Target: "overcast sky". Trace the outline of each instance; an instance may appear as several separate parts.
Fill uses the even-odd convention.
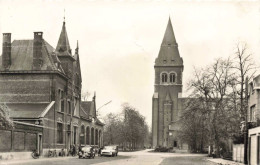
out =
[[[184,61],[184,68],[183,79],[185,92],[187,81],[191,78],[193,71],[193,67],[203,67],[210,63],[215,59],[219,57],[227,57],[233,54],[235,44],[239,41],[247,42],[249,46],[250,52],[252,52],[257,63],[260,64],[260,3],[256,1],[245,1],[241,2],[233,1],[220,2],[210,1],[205,1],[201,2],[197,1],[133,1],[113,1],[53,0],[44,0],[32,1],[18,0],[14,1],[8,0],[0,0],[0,33],[8,32],[12,33],[12,40],[17,39],[33,39],[33,31],[42,31],[44,39],[48,42],[55,48],[61,31],[64,13],[65,9],[67,31],[71,47],[74,51],[77,39],[79,42],[79,48],[81,67],[81,71],[83,79],[83,91],[96,92],[97,98],[97,108],[109,101],[113,101],[99,110],[102,116],[110,112],[120,112],[122,103],[127,102],[138,109],[146,118],[150,126],[151,123],[152,113],[152,101],[154,78],[154,61],[158,54],[169,17],[171,18],[177,42],[178,42],[180,54]],[[2,34],[0,40],[2,43]]]

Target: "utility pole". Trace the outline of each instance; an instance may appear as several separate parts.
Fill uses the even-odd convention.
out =
[[[246,164],[248,164],[248,116],[247,118],[248,114],[248,77],[246,77],[245,88],[245,109],[244,111],[245,115],[244,113],[245,121],[244,136],[244,164],[248,165]]]

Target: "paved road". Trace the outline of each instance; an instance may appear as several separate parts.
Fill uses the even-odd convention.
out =
[[[215,165],[215,164],[206,160],[206,155],[198,154],[191,154],[171,153],[159,153],[149,152],[149,150],[144,150],[146,151],[130,152],[123,152],[119,154],[122,156],[128,156],[129,158],[114,161],[99,163],[95,165]]]
[[[45,159],[27,160],[16,162],[15,161],[11,162],[0,162],[0,165],[11,164],[18,165],[87,165],[91,164],[100,165],[214,165],[214,164],[206,160],[204,159],[206,159],[205,155],[197,154],[189,154],[167,153],[159,153],[149,152],[149,150],[144,150],[146,151],[128,152],[119,152],[119,156],[115,157],[95,157],[95,159],[78,159],[77,157],[69,158],[68,157],[64,158],[53,158]]]

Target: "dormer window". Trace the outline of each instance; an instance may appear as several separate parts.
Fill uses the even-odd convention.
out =
[[[166,83],[167,82],[167,78],[168,78],[166,73],[163,73],[161,77],[161,81],[162,83]]]
[[[170,83],[175,83],[176,79],[176,74],[174,73],[170,73]]]

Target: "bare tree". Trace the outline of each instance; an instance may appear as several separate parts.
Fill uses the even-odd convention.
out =
[[[89,97],[91,94],[88,90],[84,91],[83,91],[81,95],[82,102],[83,101],[87,101]]]
[[[194,144],[193,148],[197,149],[197,144],[201,145],[207,141],[210,146],[215,146],[216,150],[216,155],[219,156],[221,146],[223,141],[227,140],[230,136],[229,134],[234,129],[231,129],[234,122],[230,120],[231,115],[233,118],[235,113],[233,110],[233,101],[230,97],[232,96],[234,88],[235,82],[234,84],[235,78],[230,59],[222,60],[224,59],[218,59],[211,65],[210,65],[204,69],[195,69],[195,73],[193,78],[189,84],[189,88],[192,92],[191,99],[196,101],[189,101],[185,111],[186,111],[183,115],[184,119],[186,117],[186,121],[188,120],[189,125],[183,125],[184,128],[188,128],[194,132],[193,136],[190,131],[190,143]],[[207,136],[201,136],[206,137],[209,139],[205,139],[199,143],[197,139],[201,139],[200,134],[207,134]],[[187,118],[187,115],[184,114],[191,114],[192,118]]]
[[[242,120],[246,120],[245,119],[244,117],[246,112],[245,105],[245,83],[246,77],[249,77],[249,81],[252,80],[253,77],[256,71],[256,65],[253,60],[252,55],[252,54],[248,52],[248,47],[246,43],[245,43],[240,42],[236,44],[233,66],[234,69],[238,71],[237,73],[237,77],[236,81],[238,85],[238,93],[240,102],[239,107],[241,114]]]

